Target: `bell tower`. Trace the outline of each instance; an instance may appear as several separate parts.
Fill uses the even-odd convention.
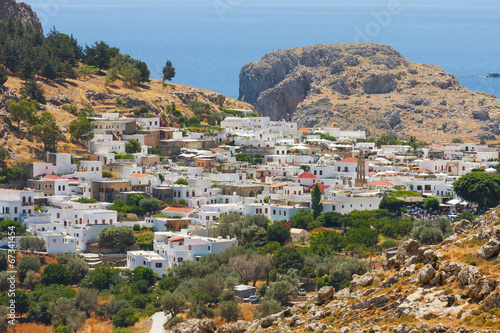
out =
[[[365,157],[363,149],[360,149],[360,151],[358,155],[357,170],[357,174],[355,184],[356,187],[361,187],[365,184],[367,183],[366,176],[366,172]]]

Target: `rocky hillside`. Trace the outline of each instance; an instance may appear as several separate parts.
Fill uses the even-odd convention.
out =
[[[453,235],[437,246],[419,246],[418,242],[411,240],[406,241],[400,245],[396,256],[387,261],[384,270],[375,270],[360,276],[355,275],[349,287],[339,291],[334,290],[333,287],[324,287],[306,301],[297,303],[279,313],[250,322],[240,321],[216,327],[213,321],[209,319],[188,321],[177,325],[170,331],[175,333],[216,332],[232,333],[255,332],[322,332],[361,333],[370,332],[416,333],[431,332],[439,333],[450,332],[500,332],[500,261],[497,257],[500,250],[500,208],[495,208],[472,223],[464,219],[454,224]]]
[[[123,115],[132,115],[132,111],[142,105],[146,105],[151,113],[158,115],[165,112],[167,119],[174,117],[171,113],[166,111],[174,102],[176,108],[184,115],[190,117],[194,115],[188,104],[192,101],[197,101],[207,104],[212,113],[220,112],[220,108],[231,109],[253,109],[252,105],[206,90],[193,88],[188,86],[168,83],[165,87],[160,80],[153,80],[131,89],[118,82],[108,87],[104,86],[104,76],[94,76],[90,79],[55,81],[40,81],[48,103],[42,107],[51,113],[66,136],[66,140],[59,145],[59,150],[66,152],[87,153],[86,147],[73,145],[69,140],[69,123],[76,118],[73,114],[64,110],[63,105],[73,105],[80,109],[92,109],[94,113],[98,114],[106,112],[118,112]],[[20,133],[10,124],[10,117],[6,110],[7,100],[20,100],[19,92],[23,81],[14,77],[9,77],[5,85],[8,90],[0,91],[0,144],[9,149],[15,161],[39,159],[43,152],[41,143],[35,142],[24,133]]]
[[[42,25],[35,12],[32,11],[31,7],[27,4],[23,2],[16,3],[16,0],[0,0],[0,22],[6,19],[11,15],[15,20],[31,24],[38,29],[42,30]]]
[[[456,137],[465,140],[495,140],[500,133],[499,122],[500,103],[495,96],[479,92],[473,92],[461,86],[455,77],[437,66],[413,63],[407,60],[395,49],[386,45],[370,43],[318,45],[276,51],[265,55],[261,61],[245,65],[240,72],[240,92],[239,99],[255,105],[257,111],[276,120],[284,119],[298,122],[300,126],[310,127],[319,126],[335,126],[353,130],[364,130],[375,136],[388,133],[403,139],[411,134],[424,141],[449,141]]]

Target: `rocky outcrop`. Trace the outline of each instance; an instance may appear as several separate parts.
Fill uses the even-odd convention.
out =
[[[30,24],[41,31],[42,31],[42,25],[35,12],[32,11],[31,6],[23,2],[16,3],[16,0],[0,0],[0,20],[5,20],[10,17],[11,17],[17,21]]]
[[[494,140],[500,133],[500,103],[495,96],[468,90],[460,86],[455,76],[446,72],[440,67],[409,62],[395,49],[386,45],[371,43],[317,45],[280,50],[266,54],[259,62],[249,63],[241,69],[240,76],[239,99],[254,105],[257,111],[273,120],[290,120],[298,123],[299,127],[333,126],[351,130],[362,128],[374,136],[388,134],[402,139],[412,135],[425,141],[434,141],[436,137],[450,141],[454,138],[465,140],[477,139]],[[399,113],[399,122],[387,121],[385,114],[388,110]]]

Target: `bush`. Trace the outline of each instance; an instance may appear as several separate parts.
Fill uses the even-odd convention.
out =
[[[463,212],[459,214],[458,214],[454,220],[454,222],[457,222],[462,220],[465,219],[472,223],[476,218],[476,217],[472,212],[466,211],[467,212]]]
[[[261,313],[264,316],[268,316],[279,312],[283,309],[279,302],[276,301],[271,299],[265,299],[259,304],[258,309]]]
[[[98,243],[99,247],[104,247],[117,248],[122,252],[129,246],[135,244],[135,236],[134,232],[131,228],[127,227],[116,227],[114,228],[105,228],[99,232],[98,237]]]
[[[371,269],[368,263],[359,260],[344,258],[346,257],[334,257],[330,258],[330,262],[331,266],[328,278],[328,285],[333,286],[336,290],[340,290],[348,286],[354,274],[362,275]]]
[[[414,223],[414,226],[410,236],[421,244],[434,244],[441,243],[444,238],[443,232],[439,225],[430,220],[419,220]],[[446,227],[446,226],[443,222],[443,226]]]
[[[169,330],[178,324],[184,322],[184,321],[181,317],[175,316],[174,315],[164,326],[164,328],[167,330]]]
[[[68,285],[71,281],[71,277],[70,273],[63,265],[59,264],[48,264],[44,269],[41,276],[41,283],[45,285],[50,285],[54,284],[63,285]]]
[[[128,327],[133,325],[140,320],[140,316],[137,309],[131,308],[126,308],[121,310],[114,316],[113,317],[113,325],[119,327]]]
[[[41,267],[41,262],[39,258],[31,256],[26,256],[21,259],[18,264],[17,271],[18,269],[18,275],[21,283],[23,283],[27,274],[28,271],[31,270],[35,272],[39,271]]]
[[[387,239],[385,240],[384,241],[380,246],[385,249],[386,248],[391,248],[396,246],[396,243],[394,239]]]

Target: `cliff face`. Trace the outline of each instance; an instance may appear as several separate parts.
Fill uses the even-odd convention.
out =
[[[4,20],[11,16],[16,20],[22,22],[31,24],[42,31],[42,27],[41,23],[36,14],[29,5],[23,2],[16,3],[16,0],[0,0],[0,20]]]
[[[240,72],[240,100],[253,104],[257,111],[276,120],[286,119],[307,127],[336,125],[348,129],[366,130],[373,135],[392,134],[399,137],[414,135],[423,140],[434,141],[439,138],[444,141],[456,138],[465,140],[480,139],[496,140],[496,135],[500,135],[497,117],[500,105],[496,97],[483,93],[472,92],[461,86],[453,75],[445,72],[441,67],[413,63],[407,60],[395,49],[386,45],[370,43],[317,45],[276,51],[265,55],[260,62],[246,64]],[[477,114],[485,113],[485,117],[479,120]]]

